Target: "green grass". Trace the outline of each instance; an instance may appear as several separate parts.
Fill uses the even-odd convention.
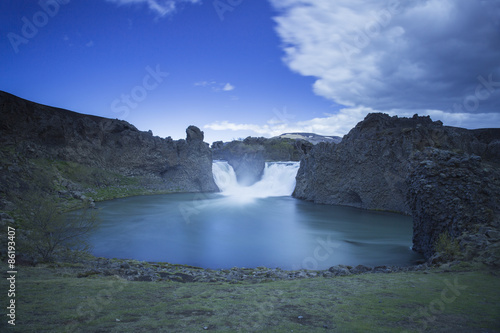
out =
[[[96,201],[102,201],[128,197],[134,196],[160,194],[164,194],[173,193],[170,191],[148,190],[140,187],[118,186],[107,186],[109,187],[95,189],[91,192],[85,192],[84,194],[89,197],[91,197]]]
[[[131,282],[115,277],[100,277],[76,278],[77,270],[70,266],[55,268],[41,267],[19,267],[16,292],[17,315],[15,328],[10,327],[8,331],[20,332],[202,332],[205,326],[209,331],[226,332],[400,332],[500,332],[500,281],[497,273],[484,269],[465,271],[463,267],[451,272],[440,271],[384,274],[369,274],[332,278],[322,278],[254,284],[151,282]],[[0,331],[5,332],[7,318],[3,314]],[[5,292],[8,288],[4,277],[1,286]]]
[[[59,184],[69,181],[78,184],[83,189],[82,193],[88,197],[92,197],[96,201],[101,201],[119,198],[141,195],[160,194],[170,193],[173,191],[165,191],[149,189],[145,185],[149,180],[143,177],[130,177],[124,176],[118,173],[83,165],[75,162],[58,160],[38,159],[31,160],[42,175],[39,177],[45,181],[50,180],[45,187],[54,190],[68,190]],[[71,199],[66,199],[69,209],[78,208],[81,204],[81,200]],[[35,184],[43,188],[40,184]]]

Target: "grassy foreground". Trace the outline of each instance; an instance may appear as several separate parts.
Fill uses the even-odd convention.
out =
[[[487,269],[458,266],[453,271],[438,269],[427,272],[380,274],[368,274],[331,278],[316,278],[255,284],[152,282],[131,282],[115,277],[99,277],[77,278],[74,268],[26,267],[19,267],[16,282],[16,326],[6,324],[9,318],[5,316],[7,303],[5,296],[9,288],[6,281],[7,267],[2,263],[2,304],[0,332],[200,332],[204,331],[231,332],[427,332],[500,332],[500,278],[498,273]]]

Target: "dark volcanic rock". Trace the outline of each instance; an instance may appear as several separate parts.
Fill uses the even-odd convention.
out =
[[[482,129],[472,130],[471,133],[479,140],[479,144],[476,143],[476,154],[480,155],[485,159],[500,164],[500,128],[492,128],[488,129]]]
[[[339,144],[318,143],[302,160],[294,193],[295,197],[320,203],[345,205],[368,209],[376,209],[394,211],[412,215],[414,219],[414,248],[429,257],[435,252],[434,244],[441,233],[446,232],[461,243],[462,248],[472,256],[479,255],[494,263],[500,256],[495,232],[498,228],[500,182],[498,163],[500,159],[500,129],[469,130],[443,126],[441,122],[434,122],[428,117],[399,118],[381,114],[370,114],[346,135]],[[493,238],[486,235],[477,235],[477,230],[492,231]]]
[[[500,225],[500,170],[496,167],[482,163],[480,156],[442,150],[434,148],[428,148],[421,152],[415,154],[408,180],[409,189],[408,198],[414,221],[413,248],[427,257],[431,257],[435,251],[435,245],[439,236],[444,233],[449,235],[460,243],[463,253],[467,259],[479,259],[490,264],[500,265],[500,238],[498,232]]]
[[[213,179],[212,168],[212,154],[207,144],[203,142],[204,133],[194,126],[189,126],[186,131],[187,135],[187,141],[179,140],[175,142],[177,156],[167,161],[167,169],[161,173],[162,178],[180,187],[182,191],[189,192],[210,192],[219,191]]]
[[[488,150],[488,144],[480,141],[473,132],[463,129],[443,126],[440,121],[434,122],[428,117],[399,118],[381,114],[370,114],[347,134],[339,144],[331,144],[321,143],[313,147],[310,153],[303,158],[297,177],[297,185],[294,193],[294,197],[325,204],[337,204],[369,209],[377,209],[394,211],[410,214],[410,209],[406,201],[407,185],[408,163],[413,153],[428,147],[437,147],[443,149],[454,149],[470,153],[477,153]]]
[[[186,131],[187,135],[187,139],[186,139],[188,143],[199,141],[197,142],[203,142],[204,138],[204,133],[197,127],[192,125],[188,127]]]
[[[96,275],[107,276],[114,275],[130,281],[169,281],[181,283],[202,282],[214,282],[237,283],[244,281],[256,283],[314,278],[320,277],[331,278],[346,276],[356,274],[386,273],[416,271],[426,271],[428,265],[402,267],[392,266],[379,266],[374,268],[363,266],[351,267],[342,265],[334,266],[326,270],[317,271],[299,270],[283,270],[279,268],[272,269],[264,267],[252,268],[238,268],[214,270],[188,266],[165,263],[149,263],[123,259],[115,259],[95,258],[81,260],[75,273],[81,278],[91,277]]]
[[[191,125],[187,131],[187,140],[174,141],[170,137],[165,139],[155,136],[150,132],[142,132],[126,121],[87,115],[42,105],[25,100],[4,92],[0,92],[0,142],[4,152],[15,151],[18,155],[28,159],[41,159],[69,161],[92,167],[115,172],[125,176],[142,176],[149,177],[159,189],[190,192],[207,191],[217,191],[211,172],[212,163],[211,152],[203,141],[203,132]]]
[[[245,186],[248,186],[253,184],[260,180],[265,167],[264,148],[263,146],[250,144],[240,141],[234,141],[222,146],[219,142],[216,147],[222,147],[218,149],[212,148],[216,159],[226,160],[233,168],[237,177],[238,183]]]
[[[248,186],[252,185],[261,179],[265,166],[265,161],[262,154],[258,152],[254,153],[248,153],[241,156],[235,156],[235,155],[228,157],[227,161],[233,168],[237,177],[238,183],[244,186]]]

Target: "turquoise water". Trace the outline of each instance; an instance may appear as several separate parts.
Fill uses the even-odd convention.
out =
[[[298,200],[288,196],[268,197],[242,201],[230,196],[215,194],[176,194],[134,197],[98,203],[102,224],[98,231],[92,235],[93,255],[111,258],[125,258],[149,261],[160,261],[216,269],[236,267],[279,267],[283,269],[326,269],[334,265],[409,265],[421,257],[411,250],[412,228],[411,218],[397,214],[368,211],[345,207],[319,205]]]

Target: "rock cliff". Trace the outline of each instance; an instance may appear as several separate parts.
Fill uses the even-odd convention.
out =
[[[444,126],[438,121],[434,122],[428,117],[399,118],[381,114],[370,114],[337,144],[319,143],[301,161],[301,166],[297,176],[297,184],[293,195],[298,198],[325,204],[337,204],[369,209],[395,211],[414,216],[414,249],[430,257],[434,252],[434,245],[437,238],[444,231],[450,232],[455,238],[464,231],[471,229],[470,224],[495,226],[493,217],[499,214],[498,200],[488,199],[499,185],[498,164],[500,156],[500,129],[469,130]],[[492,213],[488,221],[486,215],[476,215],[477,208]],[[451,170],[449,164],[460,160],[456,170]],[[444,153],[423,153],[432,148]],[[441,169],[445,170],[438,173],[439,184],[433,176]],[[474,214],[474,222],[464,223]],[[425,165],[432,165],[433,174]],[[467,192],[457,196],[465,187]],[[488,190],[487,182],[493,187]],[[489,173],[483,170],[494,170]]]
[[[411,162],[407,179],[408,189],[407,197],[412,213],[414,223],[413,242],[413,249],[429,257],[435,254],[435,246],[440,236],[444,234],[449,235],[460,247],[464,257],[468,259],[478,259],[488,264],[500,266],[500,169],[497,164],[488,163],[479,156],[460,152],[456,152],[434,148],[427,148],[414,155]]]
[[[218,191],[212,177],[212,155],[207,145],[203,141],[203,132],[191,125],[187,130],[187,139],[175,141],[169,137],[165,139],[155,136],[150,132],[142,132],[126,121],[87,115],[42,105],[25,100],[4,92],[0,92],[0,139],[2,168],[0,170],[0,180],[4,194],[11,190],[21,190],[32,185],[32,180],[26,177],[34,167],[34,161],[64,161],[95,170],[103,170],[117,177],[134,177],[147,185],[159,190],[170,191],[195,192]],[[113,183],[112,179],[105,180]]]
[[[320,143],[312,148],[311,152],[302,159],[301,166],[297,176],[297,185],[294,193],[295,197],[320,203],[345,205],[368,209],[376,209],[394,211],[410,214],[410,207],[406,201],[408,165],[410,158],[416,151],[420,151],[427,147],[434,147],[446,150],[456,150],[487,157],[492,160],[498,157],[500,129],[486,132],[482,129],[477,132],[464,129],[443,126],[440,121],[434,122],[428,117],[399,118],[381,114],[370,114],[348,133],[339,144]]]
[[[260,145],[251,145],[241,141],[233,141],[228,143],[216,142],[212,145],[212,148],[214,159],[221,160],[226,160],[233,168],[237,177],[238,183],[245,186],[249,186],[260,180],[265,167],[264,148]]]

